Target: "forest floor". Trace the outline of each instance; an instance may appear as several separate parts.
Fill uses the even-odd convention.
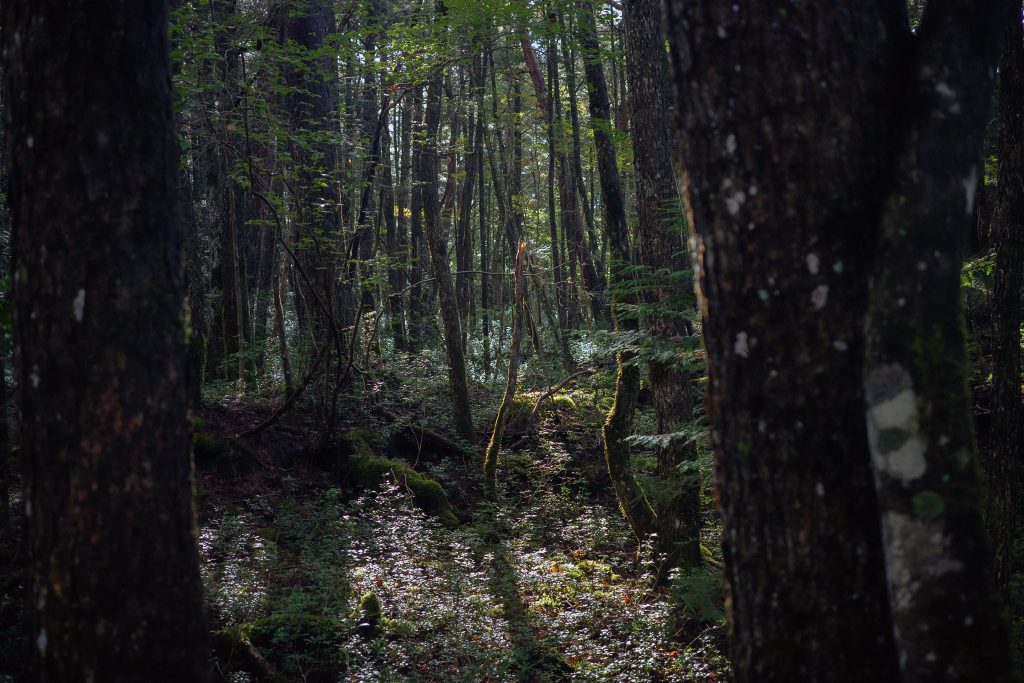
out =
[[[232,440],[230,434],[259,421],[262,413],[248,404],[227,400],[212,404],[203,412],[197,450],[202,571],[215,637],[215,663],[220,680],[393,681],[725,681],[719,577],[712,569],[674,583],[673,590],[654,589],[652,553],[631,534],[612,498],[600,448],[598,412],[587,414],[568,399],[551,403],[538,424],[505,439],[512,447],[502,452],[498,502],[481,499],[480,459],[467,452],[441,454],[392,424],[343,432],[339,447],[317,450],[299,414],[267,430],[259,439]],[[427,494],[407,465],[444,486],[448,502]],[[351,474],[369,459],[378,464],[379,481]]]

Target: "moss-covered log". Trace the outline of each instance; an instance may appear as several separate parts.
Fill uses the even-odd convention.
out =
[[[417,506],[429,514],[437,516],[445,524],[454,525],[458,523],[458,519],[443,487],[436,481],[417,471],[405,462],[381,457],[375,454],[372,447],[364,434],[357,430],[349,433],[348,440],[356,453],[347,464],[348,478],[357,488],[372,489],[379,488],[389,476],[410,491]]]

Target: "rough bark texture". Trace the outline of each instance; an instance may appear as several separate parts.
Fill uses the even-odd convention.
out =
[[[904,681],[1009,680],[1008,631],[994,587],[990,549],[980,510],[980,490],[967,375],[964,325],[960,308],[960,274],[981,166],[981,150],[1007,1],[983,5],[951,0],[927,5],[915,38],[916,53],[907,75],[907,99],[889,191],[884,206],[869,299],[864,376],[869,437],[883,527],[894,634]]]
[[[736,680],[1007,680],[1006,626],[997,611],[980,520],[957,300],[960,259],[977,178],[981,137],[1003,5],[933,0],[915,36],[910,33],[903,4],[834,3],[827,8],[802,4],[777,11],[755,3],[669,2],[670,33],[691,224],[695,226],[705,339],[709,360],[709,409],[715,438]]]
[[[660,0],[627,0],[624,5],[626,63],[630,86],[628,107],[631,118],[635,166],[639,256],[651,280],[644,299],[655,308],[647,319],[656,353],[669,353],[673,341],[689,335],[688,322],[682,309],[692,298],[692,284],[677,275],[689,267],[685,243],[685,228],[671,160],[671,149],[664,142],[670,139],[666,87],[668,63],[664,45]],[[665,558],[658,575],[664,580],[671,568],[700,565],[700,491],[695,448],[678,440],[658,449],[658,472],[662,490],[652,499],[657,517],[657,547]],[[694,417],[689,373],[671,360],[653,360],[647,368],[654,401],[659,435],[673,433]],[[685,461],[693,467],[681,473],[679,466]]]
[[[865,243],[877,219],[880,188],[875,183],[886,165],[885,147],[894,116],[885,103],[899,100],[893,63],[908,32],[901,18],[855,2],[788,5],[785,12],[751,0],[728,4],[698,0],[668,0],[668,24],[689,219],[695,234],[699,292],[709,376],[707,405],[716,453],[717,490],[722,514],[733,666],[737,681],[897,680],[896,663],[890,634],[880,531],[864,426],[861,381],[862,330],[869,259]]]
[[[15,288],[14,292],[22,446],[28,468],[26,509],[30,554],[35,681],[206,680],[208,660],[194,528],[185,385],[184,291],[176,195],[177,145],[172,133],[166,1],[107,1],[75,6],[53,0],[4,4],[3,14],[9,113]]]
[[[999,119],[1000,125],[997,206],[992,229],[995,246],[995,257],[993,303],[993,364],[994,408],[991,425],[991,451],[986,468],[988,495],[987,524],[994,541],[996,581],[1005,599],[1009,597],[1009,582],[1014,570],[1012,560],[1013,542],[1016,525],[1015,513],[1024,429],[1022,410],[1020,349],[1021,305],[1020,294],[1024,279],[1024,136],[1024,34],[1021,23],[1021,4],[1013,1],[1007,14],[1003,51],[999,72]]]

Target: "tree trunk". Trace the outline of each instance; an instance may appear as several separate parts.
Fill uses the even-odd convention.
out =
[[[26,508],[32,581],[31,616],[35,681],[135,681],[153,678],[198,681],[207,679],[208,656],[194,524],[187,408],[181,234],[176,193],[177,147],[172,124],[166,1],[105,1],[75,8],[53,0],[3,4],[7,89],[14,94],[9,113],[15,321],[23,450],[28,467]]]
[[[425,133],[420,167],[419,184],[420,203],[423,213],[424,232],[429,246],[432,268],[437,289],[445,344],[449,366],[449,381],[453,407],[453,419],[457,433],[468,442],[475,440],[468,390],[468,382],[456,296],[453,285],[446,241],[441,233],[441,218],[437,192],[438,176],[437,136],[441,115],[441,84],[439,76],[428,84],[425,114]]]
[[[727,576],[734,676],[741,681],[1008,680],[1004,621],[992,610],[991,584],[977,568],[988,552],[959,538],[963,528],[981,539],[980,524],[944,526],[954,508],[959,521],[977,519],[978,504],[971,469],[969,417],[957,338],[948,324],[956,310],[959,256],[950,250],[966,227],[973,187],[992,59],[991,5],[931,2],[919,32],[910,34],[904,6],[847,2],[787,7],[783,30],[778,12],[752,0],[742,0],[728,13],[717,2],[668,0],[670,41],[690,224],[695,230],[700,302],[708,361],[708,412],[713,432]],[[932,355],[926,383],[910,355],[913,347]],[[876,491],[865,424],[865,404],[879,476],[880,496]],[[927,435],[904,430],[920,408],[939,411],[921,416]],[[936,419],[949,422],[946,441],[932,431]],[[947,398],[928,406],[918,401],[936,390]],[[916,327],[921,313],[937,316],[924,327]],[[961,453],[960,465],[937,452]],[[882,231],[884,249],[871,248]]]
[[[980,485],[972,417],[960,289],[960,277],[979,174],[983,172],[981,153],[1007,2],[986,4],[981,12],[969,6],[928,5],[916,36],[918,54],[907,75],[906,90],[912,107],[905,110],[901,138],[882,213],[867,315],[864,379],[869,441],[882,520],[895,640],[905,681],[1009,680],[1008,630],[994,586],[990,546],[980,511]]]
[[[679,309],[690,308],[693,287],[677,275],[690,267],[685,248],[685,228],[667,140],[671,138],[665,113],[669,109],[664,89],[669,72],[663,40],[661,8],[658,0],[626,0],[624,7],[626,65],[630,84],[628,107],[632,123],[632,135],[637,182],[638,246],[641,263],[647,267],[649,282],[644,299],[652,308],[648,320],[657,359],[672,349],[673,341],[689,335],[688,322]],[[653,501],[657,518],[657,547],[666,560],[660,565],[659,577],[664,580],[672,568],[700,565],[700,481],[695,446],[676,440],[657,449],[661,494]],[[653,394],[659,435],[674,433],[694,418],[689,373],[679,362],[658,360],[648,363],[648,373]],[[683,462],[690,468],[680,473]]]
[[[617,332],[637,332],[640,325],[635,315],[627,315],[620,305],[635,303],[635,297],[625,291],[631,286],[629,270],[631,263],[629,236],[620,184],[615,148],[610,135],[610,110],[607,87],[596,28],[595,7],[589,0],[581,0],[579,35],[580,46],[585,55],[584,62],[588,85],[590,116],[597,154],[597,163],[605,222],[612,249],[611,280],[612,286],[612,318]],[[632,435],[632,425],[640,383],[640,367],[634,362],[635,352],[623,350],[616,355],[617,370],[615,398],[602,429],[606,462],[618,502],[637,537],[645,536],[655,530],[654,512],[642,492],[633,472],[630,449],[625,439]]]
[[[512,335],[510,346],[505,391],[495,421],[491,437],[486,450],[484,462],[485,490],[492,497],[496,495],[497,461],[512,405],[513,405],[518,379],[519,353],[523,329],[523,318],[527,308],[525,272],[526,243],[522,242],[519,247],[515,262]]]
[[[1021,6],[1019,2],[1011,2],[1005,29],[1003,51],[999,72],[999,119],[1000,125],[997,203],[992,229],[995,245],[993,308],[994,337],[993,358],[994,409],[991,426],[991,452],[985,467],[988,492],[987,523],[995,544],[996,581],[1005,601],[1009,599],[1009,583],[1014,570],[1012,556],[1016,525],[1015,514],[1024,425],[1022,413],[1020,344],[1021,312],[1020,292],[1024,282],[1022,263],[1024,256],[1024,121],[1024,34],[1021,27]]]

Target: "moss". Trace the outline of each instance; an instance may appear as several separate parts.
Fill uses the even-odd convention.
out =
[[[196,428],[193,435],[193,449],[197,463],[206,463],[214,461],[223,456],[226,451],[226,442],[219,441],[207,433]]]
[[[446,493],[439,483],[415,470],[405,463],[369,454],[353,458],[350,467],[350,474],[353,484],[361,488],[378,488],[390,476],[406,486],[412,493],[416,503],[423,511],[436,516],[444,523],[454,525],[458,522]]]
[[[362,595],[359,601],[357,609],[356,618],[363,622],[369,623],[373,625],[380,623],[382,616],[382,605],[377,595],[371,591]]]
[[[576,404],[574,400],[569,395],[563,394],[555,394],[550,400],[552,405],[560,409],[564,409],[575,410]]]
[[[507,408],[506,424],[506,428],[514,432],[523,432],[528,430],[530,426],[530,418],[532,411],[534,401],[528,396],[524,394],[516,394],[512,399]]]
[[[352,448],[352,451],[358,455],[364,457],[374,456],[376,451],[375,447],[376,437],[374,433],[368,430],[362,429],[352,429],[347,433],[346,437]]]

